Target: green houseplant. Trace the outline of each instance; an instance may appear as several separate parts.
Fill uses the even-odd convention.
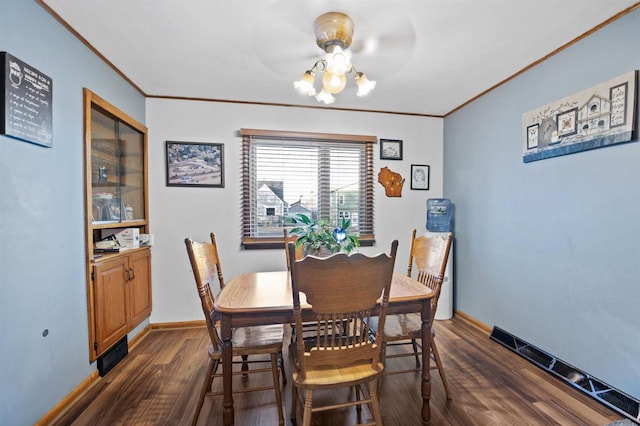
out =
[[[332,229],[327,219],[322,218],[313,220],[304,214],[300,213],[293,217],[286,217],[284,222],[295,226],[290,230],[290,234],[297,236],[296,244],[296,248],[302,246],[305,253],[315,255],[326,253],[332,254],[341,251],[349,254],[360,245],[357,233],[347,231],[351,225],[350,219],[343,219],[339,227]]]

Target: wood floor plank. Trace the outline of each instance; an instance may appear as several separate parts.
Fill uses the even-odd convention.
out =
[[[442,383],[436,370],[432,370],[432,397],[431,402],[432,422],[433,426],[572,425],[603,426],[622,417],[607,407],[536,367],[524,359],[489,339],[487,333],[458,318],[436,322],[436,338],[453,398],[446,400]],[[110,372],[93,386],[65,413],[52,424],[61,426],[108,425],[186,425],[190,423],[207,363],[208,336],[205,328],[153,330]],[[385,426],[419,425],[421,404],[419,372],[385,377],[380,399],[382,414]],[[277,425],[277,411],[273,390],[234,395],[236,425],[245,426]],[[314,416],[313,425],[340,426],[355,423],[358,419],[354,407]],[[197,425],[222,425],[222,397],[207,397]],[[271,380],[270,374],[234,378],[234,388],[259,384],[268,384]],[[282,391],[288,425],[291,400],[291,377]],[[347,390],[318,395],[324,400],[331,401],[351,396]],[[411,357],[389,360],[389,369],[392,363],[413,363]],[[291,374],[288,356],[285,352],[286,371]],[[371,418],[367,409],[362,411],[362,419]],[[220,389],[222,384],[218,380],[214,386]]]

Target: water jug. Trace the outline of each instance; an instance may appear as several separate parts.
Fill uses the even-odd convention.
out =
[[[427,218],[426,227],[428,231],[435,232],[450,232],[452,228],[452,215],[453,215],[451,202],[449,199],[441,198],[427,199]]]

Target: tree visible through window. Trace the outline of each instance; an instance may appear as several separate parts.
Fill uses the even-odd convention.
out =
[[[352,218],[351,231],[358,232],[362,245],[370,245],[373,241],[373,145],[378,139],[374,136],[341,135],[242,129],[243,147],[243,245],[247,248],[281,247],[285,217],[302,213],[313,219],[326,218],[334,225],[339,224],[342,218]]]

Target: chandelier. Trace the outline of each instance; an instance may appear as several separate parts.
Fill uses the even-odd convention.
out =
[[[353,73],[358,89],[357,96],[364,96],[374,89],[376,82],[367,79],[364,73],[357,71],[351,62],[351,53],[348,48],[351,46],[354,29],[354,24],[349,16],[340,12],[328,12],[318,17],[314,23],[314,30],[317,45],[326,52],[323,58],[317,61],[310,69],[306,71],[301,79],[294,82],[294,87],[299,93],[309,96],[315,96],[316,100],[330,105],[336,101],[334,95],[340,93],[346,85],[346,74]],[[316,72],[322,72],[322,90],[318,94],[314,86]]]

